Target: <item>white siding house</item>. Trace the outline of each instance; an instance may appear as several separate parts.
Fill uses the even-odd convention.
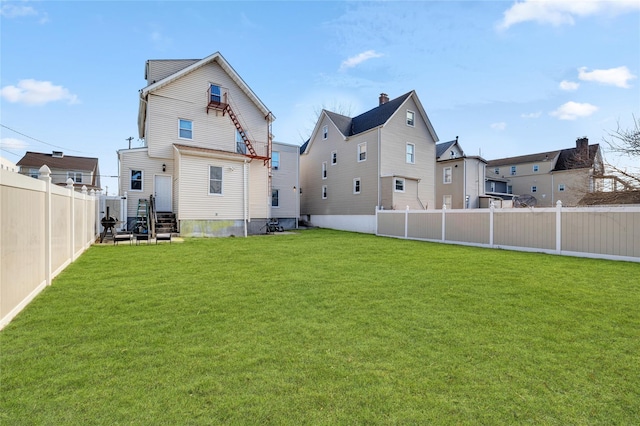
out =
[[[179,233],[185,236],[210,236],[243,235],[260,232],[270,215],[271,189],[270,173],[271,139],[271,124],[275,117],[223,57],[219,52],[200,60],[150,60],[146,62],[145,75],[148,85],[140,91],[140,102],[138,118],[139,137],[145,141],[144,147],[119,150],[120,178],[120,194],[128,194],[128,221],[130,228],[138,216],[138,205],[154,196],[157,212],[174,213]]]

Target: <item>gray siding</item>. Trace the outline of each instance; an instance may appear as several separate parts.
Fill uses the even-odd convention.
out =
[[[280,164],[278,170],[272,169],[272,189],[279,189],[279,206],[271,208],[271,217],[276,218],[298,218],[299,210],[299,189],[300,185],[298,177],[299,169],[299,146],[274,142],[272,152],[279,152],[280,158]]]

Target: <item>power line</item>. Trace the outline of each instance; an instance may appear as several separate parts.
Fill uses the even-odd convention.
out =
[[[64,147],[48,143],[33,137],[21,132],[0,123],[0,126],[27,138],[43,144],[46,145],[53,147],[62,149],[65,151],[75,152],[78,153],[89,154],[91,154],[86,152],[69,149]]]

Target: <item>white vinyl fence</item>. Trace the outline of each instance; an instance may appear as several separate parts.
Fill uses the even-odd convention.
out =
[[[6,325],[67,266],[81,255],[95,241],[98,230],[97,196],[93,190],[90,195],[84,187],[82,193],[73,190],[72,183],[65,188],[51,183],[50,170],[46,165],[40,169],[40,178],[37,179],[0,169],[0,330]]]
[[[381,210],[376,212],[376,235],[383,236],[514,250],[542,252],[553,254],[640,262],[640,207],[596,207],[564,208],[559,201],[555,208],[490,209],[456,210]]]

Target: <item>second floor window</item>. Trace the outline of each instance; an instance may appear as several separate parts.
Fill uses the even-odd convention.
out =
[[[532,193],[536,193],[537,191],[537,186],[533,186],[532,185],[531,190]]]
[[[130,183],[130,190],[135,191],[142,191],[143,189],[143,174],[142,170],[131,170],[130,175],[131,176]]]
[[[358,162],[365,161],[367,156],[367,146],[366,142],[364,143],[357,144],[359,145],[357,147],[358,151]]]
[[[558,187],[558,191],[562,192],[565,191],[565,185],[563,184],[559,184]]]
[[[407,142],[406,147],[406,162],[410,164],[414,164],[415,162],[415,145]]]
[[[516,166],[511,166],[511,175],[516,175]]]
[[[495,169],[494,167],[494,172],[496,175],[500,175],[499,174],[500,169],[497,167]]]
[[[360,178],[355,178],[353,182],[354,184],[353,189],[353,193],[356,194],[360,194],[361,184],[361,182]]]
[[[323,186],[322,187],[322,199],[327,199],[327,186],[325,185]]]
[[[280,159],[279,152],[272,152],[272,168],[275,170],[279,170],[280,168]]]
[[[68,172],[67,175],[67,177],[72,179],[75,183],[82,183],[82,173],[80,172]]]
[[[446,184],[452,183],[452,168],[450,167],[445,167],[443,170],[443,183]]]
[[[235,136],[236,144],[236,152],[242,154],[246,154],[246,150],[247,148],[245,143],[239,131],[237,129],[236,131],[236,138]]]
[[[181,119],[179,119],[179,138],[184,139],[193,139],[193,124],[191,120]]]
[[[322,165],[322,179],[327,179],[327,162],[323,162]]]
[[[539,170],[539,166],[537,165],[533,165],[533,172],[538,172]]]
[[[337,164],[337,151],[332,151],[331,154],[331,165],[333,165]]]

